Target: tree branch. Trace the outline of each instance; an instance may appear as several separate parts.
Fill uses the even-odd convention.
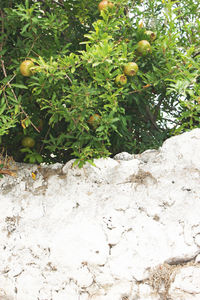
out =
[[[200,55],[200,51],[199,51],[193,55],[192,58],[194,58],[199,55]]]
[[[153,117],[154,121],[156,121],[158,113],[159,110],[161,105],[164,98],[165,97],[160,97],[160,99],[158,103],[155,107],[155,113],[154,111]]]
[[[148,105],[145,107],[147,115],[153,126],[156,130],[160,131],[160,129],[156,123],[156,120],[155,122],[154,117],[151,112]]]

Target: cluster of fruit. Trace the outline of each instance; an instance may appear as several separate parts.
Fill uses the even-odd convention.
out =
[[[123,74],[119,74],[116,78],[115,81],[117,85],[124,85],[127,83],[127,79],[126,75],[131,76],[135,76],[138,71],[138,65],[134,62],[128,62],[124,67]],[[138,42],[137,47],[137,51],[138,55],[146,55],[151,52],[151,47],[150,43],[146,40],[142,40]],[[149,33],[150,35],[153,33],[155,37],[155,35],[154,33],[150,31],[146,31],[147,36]]]
[[[115,81],[115,82],[118,86],[122,86],[127,84],[127,76],[134,76],[137,74],[138,70],[138,65],[134,62],[128,62],[124,67],[123,69],[123,73],[116,76]],[[20,71],[23,76],[28,77],[32,76],[34,72],[34,67],[35,67],[34,63],[31,59],[27,59],[21,63],[20,67]],[[151,52],[151,47],[150,43],[146,40],[142,40],[138,42],[137,47],[137,51],[138,55],[146,55]],[[100,12],[107,9],[113,9],[115,5],[111,2],[106,0],[102,0],[98,5],[98,8]],[[91,116],[90,117],[88,121],[89,125],[95,128],[97,127],[100,121],[101,117],[99,114],[95,114]],[[30,137],[26,137],[22,140],[22,146],[27,147],[31,148],[35,146],[35,141]],[[144,33],[151,39],[149,40],[153,41],[156,39],[156,33],[148,30]]]
[[[131,76],[135,76],[138,71],[138,65],[134,62],[128,62],[124,67],[123,74],[119,74],[115,79],[115,83],[122,86],[126,84],[127,83],[127,79],[126,75]],[[138,55],[146,55],[151,52],[151,47],[150,43],[146,40],[142,40],[138,42],[137,47],[137,51]],[[107,9],[112,9],[114,8],[114,4],[111,2],[106,0],[102,0],[98,5],[98,8],[100,12]],[[156,33],[149,30],[148,30],[144,33],[151,39],[149,40],[154,41],[156,38]]]
[[[117,77],[115,79],[115,83],[118,85],[125,85],[127,83],[127,79],[126,75],[128,76],[132,76],[136,75],[136,74],[138,71],[138,65],[134,62],[131,62],[127,63],[124,67],[123,72],[125,73],[117,75]]]

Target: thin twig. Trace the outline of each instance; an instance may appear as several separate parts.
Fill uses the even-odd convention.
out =
[[[12,108],[9,104],[6,93],[5,92],[4,90],[3,92],[4,96],[6,103],[6,104],[10,110]]]
[[[68,79],[72,85],[72,81],[70,77],[69,77],[66,73],[65,78],[69,78]]]
[[[181,122],[179,122],[166,118],[162,118],[162,119],[175,124],[177,125],[181,125]]]
[[[16,76],[16,74],[14,74],[10,80],[2,87],[1,86],[0,90],[4,90],[6,86],[10,83],[11,83],[11,82]]]
[[[0,168],[0,174],[14,176],[16,176],[16,173],[12,171],[8,170],[1,170]]]
[[[139,92],[137,93],[139,93],[143,91],[144,90],[135,90],[128,93],[131,94]],[[148,88],[152,86],[152,84],[148,84],[142,87],[142,89],[144,89]]]
[[[40,35],[35,38],[29,51],[27,54],[27,58],[28,57],[33,48],[35,44],[35,43],[40,36]]]

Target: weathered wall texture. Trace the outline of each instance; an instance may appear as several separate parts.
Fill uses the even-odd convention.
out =
[[[121,153],[114,158],[95,160],[96,166],[87,165],[82,169],[72,166],[73,160],[64,165],[57,164],[49,167],[18,164],[15,177],[7,175],[0,179],[0,300],[151,300],[200,300],[200,128],[179,136],[168,139],[159,150],[149,150],[140,155]],[[36,175],[35,181],[32,175],[33,171]]]

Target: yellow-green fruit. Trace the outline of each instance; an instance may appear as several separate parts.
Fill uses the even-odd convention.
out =
[[[127,78],[124,74],[120,74],[116,76],[115,81],[116,84],[119,85],[123,86],[124,85],[127,83]]]
[[[155,32],[148,30],[144,32],[146,33],[145,34],[149,37],[152,42],[155,40],[157,35],[156,32]]]
[[[133,76],[136,75],[137,71],[138,73],[138,65],[134,62],[131,62],[127,63],[124,67],[124,74],[129,76]]]
[[[33,138],[26,136],[28,137],[24,137],[22,140],[22,146],[24,147],[33,148],[35,144],[35,140]]]
[[[20,71],[22,75],[26,77],[29,77],[34,74],[33,73],[30,69],[35,66],[34,65],[33,61],[29,60],[26,60],[22,62],[20,66]]]
[[[105,10],[105,9],[114,7],[114,4],[111,2],[106,0],[102,0],[98,5],[99,12],[100,11]]]
[[[150,43],[146,40],[142,40],[138,42],[137,52],[141,55],[145,55],[151,52],[151,47]]]

